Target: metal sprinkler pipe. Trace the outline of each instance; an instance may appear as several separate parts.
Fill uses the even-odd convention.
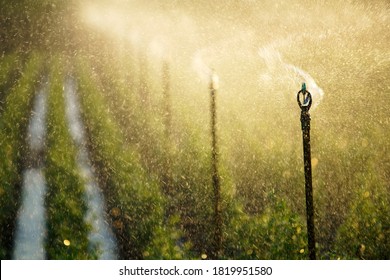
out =
[[[216,130],[216,94],[218,87],[219,80],[217,75],[212,71],[210,79],[210,86],[211,104],[210,108],[211,112],[211,125],[212,147],[212,167],[212,181],[214,192],[214,243],[212,255],[212,258],[218,259],[220,255],[221,251],[222,243],[222,224],[221,201],[221,196],[220,183],[218,171],[218,156]]]
[[[170,138],[171,134],[171,130],[172,122],[171,118],[172,118],[170,98],[170,68],[168,63],[165,59],[163,62],[162,69],[162,76],[163,98],[163,110],[164,118],[165,134],[168,140]]]
[[[173,152],[171,140],[171,115],[170,88],[170,70],[168,62],[164,59],[162,66],[162,90],[163,100],[162,109],[164,121],[164,129],[165,139],[164,144],[166,152],[163,164],[164,166],[164,171],[162,175],[162,189],[164,194],[168,197],[167,208],[165,215],[165,218],[169,219],[168,218],[175,213],[175,207],[173,201],[174,201],[173,196],[174,198],[172,167],[171,168],[172,160],[172,154]]]
[[[309,91],[306,90],[306,84],[303,82],[301,90],[297,94],[297,101],[299,106],[301,110],[301,118],[300,116],[302,130],[303,140],[304,169],[305,177],[306,212],[307,220],[308,245],[309,257],[312,261],[316,259],[315,240],[314,213],[312,181],[311,155],[310,138],[310,117],[309,110],[312,104],[312,97]]]

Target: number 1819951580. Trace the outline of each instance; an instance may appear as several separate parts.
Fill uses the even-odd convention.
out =
[[[255,276],[261,275],[265,276],[268,275],[272,275],[272,268],[270,267],[236,267],[233,266],[229,267],[213,267],[213,275],[223,275],[230,276],[228,275],[234,276],[232,275]]]

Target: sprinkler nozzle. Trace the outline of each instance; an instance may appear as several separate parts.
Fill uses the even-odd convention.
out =
[[[210,89],[215,90],[217,90],[219,87],[219,78],[217,74],[216,74],[213,70],[211,74]]]
[[[308,111],[310,108],[312,104],[312,97],[309,91],[307,91],[306,87],[306,83],[302,83],[302,85],[301,89],[298,93],[297,96],[297,100],[299,107],[303,110]]]

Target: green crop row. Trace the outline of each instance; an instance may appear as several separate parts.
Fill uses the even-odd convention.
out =
[[[159,106],[157,94],[148,87],[147,92],[138,88],[136,80],[129,86],[127,81],[117,77],[126,77],[126,72],[121,72],[119,68],[110,68],[114,71],[103,71],[113,62],[108,58],[96,71],[101,85],[104,90],[103,99],[104,106],[108,107],[112,113],[114,120],[119,126],[122,136],[128,145],[132,145],[140,155],[140,162],[148,177],[156,178],[161,191],[166,200],[164,212],[167,219],[175,220],[178,228],[184,233],[181,242],[185,242],[192,252],[186,258],[199,258],[203,254],[212,251],[213,217],[213,204],[212,200],[213,194],[211,183],[209,157],[206,151],[199,147],[197,137],[187,137],[185,129],[171,131],[172,135],[167,135],[167,129],[164,125],[164,112]],[[144,99],[142,94],[147,94],[148,98]]]
[[[181,258],[183,248],[174,244],[180,234],[174,230],[171,224],[163,223],[164,200],[158,186],[156,179],[149,175],[142,167],[140,163],[140,155],[135,147],[126,142],[123,134],[105,103],[98,80],[92,73],[88,64],[85,59],[80,59],[78,63],[78,70],[80,101],[87,131],[92,160],[96,169],[106,197],[107,209],[111,218],[111,223],[117,238],[121,258],[139,259],[144,258]]]
[[[6,56],[1,58],[0,59],[0,91],[1,97],[0,95],[0,100],[3,100],[5,95],[6,95],[3,88],[9,81],[9,77],[11,74],[14,67],[14,65],[17,60],[17,55],[15,54],[10,54]]]
[[[12,243],[12,234],[17,210],[19,206],[19,202],[22,162],[24,158],[26,150],[25,139],[26,130],[31,110],[32,101],[36,86],[39,80],[39,75],[42,69],[42,57],[34,52],[30,57],[24,69],[24,74],[10,90],[5,100],[5,107],[0,119],[0,152],[1,156],[0,163],[0,228],[3,230],[0,238],[0,258],[10,258],[10,247]]]
[[[47,132],[47,148],[45,173],[47,184],[47,195],[46,200],[47,224],[48,228],[46,246],[47,257],[50,259],[92,259],[96,258],[96,252],[89,250],[88,234],[91,228],[85,223],[84,219],[87,207],[83,197],[84,192],[83,183],[76,164],[76,155],[77,151],[69,133],[68,125],[65,118],[65,107],[63,91],[64,73],[60,65],[63,61],[55,57],[49,78],[50,90],[48,101]]]

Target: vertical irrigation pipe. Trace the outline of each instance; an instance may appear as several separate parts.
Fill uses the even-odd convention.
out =
[[[301,90],[297,94],[297,101],[299,106],[301,110],[301,118],[300,116],[302,130],[303,140],[304,171],[305,175],[305,184],[306,206],[307,225],[309,258],[312,260],[316,260],[315,241],[314,212],[313,198],[312,179],[311,157],[310,136],[310,117],[309,110],[312,104],[312,97],[309,91],[306,90],[306,84],[303,82]]]
[[[212,148],[211,150],[212,154],[212,181],[214,192],[214,243],[212,255],[213,258],[217,259],[219,258],[222,245],[222,224],[221,201],[221,196],[220,183],[218,171],[218,155],[216,133],[216,95],[218,87],[219,78],[213,71],[211,74],[210,84],[211,106],[210,105],[211,113],[211,126]]]
[[[166,212],[166,218],[168,218],[175,212],[173,200],[174,195],[172,175],[172,151],[173,151],[171,142],[172,138],[171,136],[172,132],[172,113],[170,97],[170,70],[168,62],[164,59],[162,66],[162,93],[163,97],[162,112],[163,116],[164,128],[165,139],[164,143],[166,151],[164,160],[163,164],[164,170],[162,181],[163,192],[168,198],[168,204]]]
[[[144,53],[142,49],[140,49],[138,54],[139,72],[139,93],[141,101],[142,106],[146,105],[149,106],[150,101],[149,90],[147,81],[148,65],[147,57],[146,53]]]

